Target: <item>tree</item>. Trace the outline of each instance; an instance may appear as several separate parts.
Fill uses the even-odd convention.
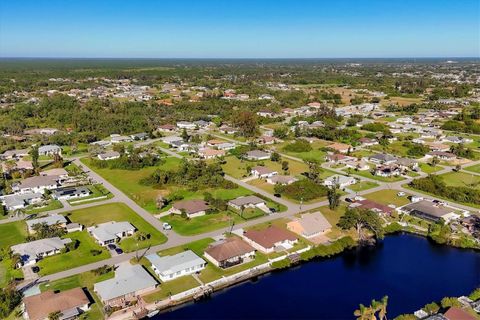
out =
[[[436,167],[436,166],[439,162],[439,161],[438,157],[434,156],[431,161],[430,164],[432,167]]]
[[[439,311],[440,307],[437,303],[433,302],[432,303],[426,304],[423,309],[423,310],[429,314],[435,314]]]
[[[340,219],[337,225],[344,230],[349,230],[353,228],[356,230],[358,238],[362,242],[366,240],[366,236],[365,231],[373,232],[374,236],[378,239],[382,239],[384,234],[380,218],[376,213],[370,210],[355,208],[348,208],[345,213]]]
[[[362,304],[360,304],[358,309],[354,311],[354,314],[357,318],[357,320],[372,320],[374,317],[374,315],[371,309],[372,308],[367,307]]]
[[[5,287],[0,289],[0,317],[4,319],[8,317],[13,310],[19,305],[22,299],[22,295],[16,288],[14,283],[10,283]]]
[[[287,161],[282,161],[282,169],[284,172],[288,172],[289,168],[289,162]]]
[[[51,320],[58,320],[64,315],[59,311],[54,311],[56,312],[52,312],[48,315],[48,319]]]
[[[238,128],[241,135],[245,137],[253,137],[257,134],[258,130],[258,124],[256,114],[252,112],[248,111],[242,111],[235,114],[233,118],[233,125]]]
[[[277,152],[272,152],[270,159],[271,161],[275,162],[279,162],[281,159],[281,157],[279,153]]]
[[[183,128],[182,132],[181,137],[185,142],[188,142],[190,137],[189,136],[186,129],[187,128]]]
[[[338,191],[338,184],[336,183],[330,188],[329,188],[327,196],[328,198],[329,204],[329,208],[332,210],[334,210],[339,206],[340,202],[340,194]]]
[[[38,145],[33,145],[32,148],[30,152],[30,154],[32,158],[32,165],[36,173],[37,171],[38,173],[39,165],[39,149]]]
[[[317,184],[321,184],[321,180],[320,175],[323,170],[322,170],[320,162],[312,159],[313,160],[305,160],[305,163],[308,165],[309,169],[307,176],[310,180]]]

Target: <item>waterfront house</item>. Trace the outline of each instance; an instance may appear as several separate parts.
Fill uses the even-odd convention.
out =
[[[81,314],[89,310],[90,301],[83,289],[79,287],[59,292],[51,290],[23,298],[23,305],[22,309],[24,310],[23,317],[26,320],[45,320],[50,319],[50,315],[55,312],[61,312],[61,320],[76,319]]]
[[[242,208],[253,208],[251,209],[257,208],[267,213],[271,212],[270,211],[266,204],[266,201],[254,195],[248,195],[250,196],[245,196],[239,197],[228,202],[228,205],[237,210],[242,210]]]
[[[226,268],[251,261],[255,258],[255,249],[247,243],[236,237],[231,237],[227,239],[215,243],[205,250],[204,256],[216,266],[222,268]]]
[[[406,213],[417,216],[421,218],[426,219],[432,221],[438,221],[442,219],[448,222],[448,221],[456,219],[460,217],[459,214],[455,213],[455,209],[432,201],[426,200],[422,200],[420,201],[408,204],[402,207],[398,208],[400,212]]]
[[[394,209],[386,205],[367,199],[363,199],[354,202],[348,207],[354,208],[358,208],[367,210],[371,210],[379,214],[386,215],[391,215],[394,211]]]
[[[287,229],[291,231],[308,239],[324,234],[330,231],[332,227],[331,225],[321,212],[316,212],[312,213],[304,214],[299,218],[295,218],[294,220],[287,223]]]
[[[126,221],[117,222],[111,221],[92,226],[86,229],[95,239],[101,246],[105,246],[109,244],[115,243],[119,241],[124,237],[131,236],[135,233],[136,229],[133,225]]]
[[[94,284],[94,289],[104,305],[112,307],[125,307],[129,302],[137,300],[139,296],[149,293],[155,290],[158,284],[156,280],[139,264],[132,265],[128,262],[124,262],[115,269],[115,274],[114,278],[99,282]]]
[[[62,215],[57,214],[54,214],[35,219],[26,220],[26,221],[28,232],[32,234],[35,233],[34,228],[35,225],[40,224],[45,224],[48,226],[57,226],[60,228],[65,228],[67,223],[68,223],[67,219]]]
[[[289,185],[299,180],[293,176],[285,175],[273,175],[275,176],[268,177],[266,180],[267,183],[274,185],[278,184],[281,185]]]
[[[268,178],[278,174],[278,172],[264,166],[255,166],[257,167],[253,167],[250,172],[253,177],[260,178]]]
[[[188,275],[199,272],[205,268],[206,263],[203,259],[199,257],[191,250],[187,250],[174,255],[161,257],[157,254],[151,254],[145,257],[151,262],[152,269],[163,282],[172,280],[182,276]]]
[[[87,197],[91,195],[92,193],[90,189],[88,187],[84,186],[80,186],[76,187],[68,187],[56,189],[52,194],[52,198],[58,200],[67,200],[81,198]]]
[[[62,239],[58,237],[54,237],[52,238],[47,238],[24,243],[19,244],[11,246],[11,250],[13,254],[18,254],[21,260],[17,266],[32,265],[43,258],[49,256],[57,254],[64,248],[66,244],[70,243],[72,240],[69,238]]]
[[[473,316],[472,314],[468,312],[461,308],[454,306],[452,306],[445,312],[443,316],[448,320],[478,320],[478,317]]]
[[[182,214],[183,212],[188,216],[186,217],[192,218],[205,215],[207,211],[211,208],[205,201],[201,200],[193,199],[195,200],[186,200],[175,202],[169,212],[175,214]]]
[[[120,153],[116,151],[109,151],[98,154],[97,157],[98,159],[103,161],[112,160],[120,158]]]
[[[274,226],[269,226],[268,228],[260,230],[254,230],[254,229],[244,232],[242,236],[245,241],[256,249],[262,252],[267,254],[276,251],[281,251],[291,249],[298,241],[297,237],[291,232],[287,230]]]
[[[265,160],[271,159],[270,158],[270,154],[264,151],[258,150],[254,150],[252,151],[248,151],[245,156],[246,159],[254,161]]]

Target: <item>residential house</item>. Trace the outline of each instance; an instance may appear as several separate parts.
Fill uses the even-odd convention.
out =
[[[67,179],[69,175],[68,171],[63,168],[54,168],[49,170],[41,171],[40,174],[42,176],[55,176],[59,178],[59,180],[65,180]]]
[[[447,152],[450,150],[450,146],[445,144],[437,143],[430,143],[426,142],[428,143],[424,143],[429,146],[430,150],[433,152]]]
[[[224,142],[220,144],[217,144],[215,148],[219,150],[223,150],[227,151],[228,150],[232,150],[236,148],[236,144],[234,143],[228,142]]]
[[[66,244],[70,243],[72,240],[69,238],[62,239],[58,237],[51,238],[47,238],[24,243],[19,244],[11,246],[11,250],[13,254],[18,254],[20,257],[20,261],[17,266],[33,265],[40,260],[45,257],[57,254],[64,248]]]
[[[448,136],[444,138],[443,137],[442,142],[460,144],[465,144],[472,143],[473,141],[473,139],[461,137],[459,136]]]
[[[395,163],[397,160],[397,158],[388,154],[375,154],[369,157],[369,161],[376,164],[382,164],[387,165]]]
[[[332,226],[324,216],[321,212],[316,212],[312,213],[304,214],[299,218],[297,218],[287,223],[287,229],[295,233],[308,239],[327,233],[331,230]]]
[[[206,146],[212,147],[216,147],[218,145],[225,143],[225,141],[217,139],[210,139],[212,140],[208,140],[206,144],[208,145]]]
[[[264,135],[260,137],[256,140],[257,142],[258,143],[264,145],[269,145],[273,144],[277,142],[277,139],[275,137],[271,136],[268,136]]]
[[[265,160],[271,159],[270,158],[270,154],[264,151],[258,150],[254,150],[252,151],[248,151],[246,154],[246,159],[254,161]]]
[[[346,176],[340,175],[334,175],[329,177],[324,180],[323,184],[328,187],[332,187],[336,185],[341,189],[343,189],[347,187],[356,183],[358,181],[353,177]]]
[[[130,137],[131,138],[134,140],[147,140],[148,138],[148,133],[144,132],[140,132],[140,133],[131,134]]]
[[[205,149],[201,149],[198,151],[198,155],[203,159],[212,159],[220,157],[225,156],[226,153],[225,150],[220,150],[208,148],[203,148]]]
[[[47,190],[53,190],[59,187],[59,176],[34,176],[25,179],[13,185],[12,186],[12,190],[16,193],[24,194],[25,193],[43,193]]]
[[[196,124],[192,122],[184,121],[180,121],[176,123],[176,125],[179,129],[183,129],[192,130],[197,128]]]
[[[108,152],[101,153],[97,155],[97,157],[98,159],[103,161],[112,160],[120,158],[120,153],[116,151],[106,151]]]
[[[175,125],[169,124],[163,124],[165,125],[160,125],[157,129],[157,131],[162,132],[175,132],[177,128]]]
[[[271,111],[265,110],[261,110],[256,113],[259,116],[268,118],[272,118],[276,116],[276,113],[275,113]]]
[[[145,257],[151,262],[152,269],[156,273],[160,280],[164,282],[172,280],[182,276],[188,275],[199,272],[204,269],[206,265],[206,261],[199,257],[192,250],[187,250],[174,255],[161,257],[157,254],[151,254]]]
[[[251,209],[257,208],[267,213],[270,213],[270,209],[266,206],[266,201],[254,195],[248,195],[250,196],[245,196],[239,197],[228,202],[228,205],[235,209],[240,211],[244,208],[253,208]]]
[[[250,170],[251,175],[257,178],[268,178],[278,174],[278,172],[271,169],[267,167],[263,166],[255,166]]]
[[[19,209],[23,209],[31,205],[39,203],[43,201],[43,195],[40,193],[27,192],[29,193],[15,194],[0,196],[0,200],[3,206],[5,206],[8,211],[14,211]]]
[[[371,169],[369,164],[366,161],[362,160],[357,160],[355,159],[354,161],[350,161],[346,163],[346,167],[349,168],[360,171],[364,171],[369,170]]]
[[[355,148],[350,145],[336,142],[329,145],[327,147],[341,153],[347,153],[354,150],[354,149]]]
[[[390,177],[397,176],[401,175],[401,172],[400,167],[394,164],[389,164],[391,165],[382,165],[377,167],[374,172],[374,175],[384,177]]]
[[[68,187],[56,189],[52,194],[52,198],[58,200],[68,200],[87,197],[91,195],[93,193],[92,192],[88,187],[84,186],[79,186],[77,187]]]
[[[136,229],[133,225],[126,221],[117,222],[111,221],[92,226],[87,228],[87,230],[95,239],[101,246],[105,246],[115,243],[119,241],[125,237],[131,236],[135,233]]]
[[[128,262],[124,262],[115,269],[115,274],[114,278],[99,282],[94,284],[94,290],[104,305],[112,307],[125,307],[128,302],[137,300],[140,296],[154,291],[157,287],[158,283],[140,264],[132,265]]]
[[[28,161],[21,159],[19,160],[9,160],[5,162],[1,162],[1,166],[3,174],[11,174],[14,172],[25,172],[29,170],[33,170],[33,166],[32,161]]]
[[[216,243],[215,243],[205,250],[204,256],[216,266],[222,268],[227,268],[244,263],[251,261],[255,258],[255,249],[247,243],[236,237],[231,237],[227,239]]]
[[[232,134],[232,135],[237,133],[238,131],[238,129],[228,126],[226,126],[224,125],[219,128],[220,133],[221,132],[227,134]]]
[[[395,164],[399,166],[401,170],[408,171],[406,170],[410,170],[417,171],[419,168],[419,164],[417,160],[408,158],[398,158]]]
[[[291,249],[298,241],[297,236],[293,233],[287,230],[272,225],[265,229],[259,230],[252,229],[244,232],[242,236],[245,241],[256,249],[262,252],[267,254],[272,253],[275,251],[281,251]]]
[[[378,145],[379,143],[376,139],[366,138],[367,137],[363,137],[359,139],[360,144],[365,147],[369,146]]]
[[[387,215],[391,215],[394,211],[394,209],[386,205],[367,199],[364,199],[356,201],[349,206],[352,208],[358,208],[362,209],[371,210],[379,214]]]
[[[52,226],[56,225],[60,228],[65,228],[68,222],[66,219],[63,215],[56,214],[52,214],[44,217],[35,219],[27,220],[26,221],[28,232],[32,234],[35,233],[34,228],[35,225],[41,224],[45,224],[49,226]]]
[[[161,138],[161,141],[171,146],[173,142],[174,142],[178,141],[183,142],[183,138],[182,138],[178,136],[169,136]]]
[[[123,143],[132,142],[133,140],[132,138],[128,136],[124,136],[116,134],[112,134],[111,136],[110,134],[110,140],[112,144]]]
[[[267,183],[274,185],[278,184],[281,185],[289,185],[299,180],[293,176],[285,175],[273,175],[275,176],[268,177],[266,180]]]
[[[8,150],[3,153],[0,158],[4,160],[19,159],[29,155],[29,153],[27,149],[20,149],[18,150]]]
[[[444,313],[444,317],[448,320],[478,320],[478,317],[473,315],[460,307],[452,306]]]
[[[60,319],[64,320],[71,319],[75,319],[80,315],[89,310],[90,301],[83,289],[79,287],[59,292],[51,290],[25,297],[23,300],[23,318],[26,320],[44,320],[51,319],[50,315],[56,312],[60,312],[61,314]]]
[[[356,158],[344,155],[339,153],[335,154],[330,154],[332,153],[325,155],[325,161],[328,162],[335,164],[345,164],[348,162],[350,162],[356,160]]]
[[[438,221],[442,219],[448,222],[448,221],[453,220],[459,218],[459,215],[456,213],[454,208],[449,207],[430,201],[426,200],[422,200],[417,202],[411,203],[399,208],[399,211],[420,217],[429,220],[434,221]]]
[[[38,149],[38,154],[41,156],[52,156],[55,154],[61,155],[62,151],[61,147],[60,147],[57,145],[43,145],[45,146],[40,146]]]
[[[170,213],[177,214],[181,214],[184,212],[190,218],[192,218],[205,215],[210,208],[210,207],[205,201],[196,199],[194,200],[187,200],[179,201],[173,204],[171,210],[170,208]]]
[[[454,154],[449,152],[436,151],[434,151],[426,154],[426,158],[435,158],[435,157],[441,160],[448,161],[452,161],[456,159],[458,157]]]

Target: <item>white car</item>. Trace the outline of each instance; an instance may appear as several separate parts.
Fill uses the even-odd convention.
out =
[[[170,224],[165,222],[164,224],[163,222],[163,229],[166,230],[171,230],[172,228],[172,226]]]
[[[405,192],[399,192],[398,191],[397,196],[401,197],[405,196]]]

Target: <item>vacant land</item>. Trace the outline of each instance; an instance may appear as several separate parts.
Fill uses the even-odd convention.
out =
[[[78,231],[73,233],[68,234],[65,238],[69,238],[73,241],[77,240],[79,242],[79,246],[74,250],[45,258],[37,263],[40,268],[40,275],[46,275],[66,270],[75,267],[91,263],[109,258],[110,256],[107,250],[98,245],[93,238],[85,231]],[[92,254],[91,250],[100,250],[101,253],[94,255]]]
[[[467,167],[465,167],[464,170],[476,173],[479,173],[480,175],[480,164],[478,164],[473,166]]]
[[[363,197],[381,204],[388,205],[392,204],[396,206],[397,207],[407,204],[410,202],[407,197],[407,195],[401,197],[397,195],[399,191],[397,190],[386,189],[363,195],[361,196]]]
[[[350,189],[356,192],[362,191],[377,187],[379,185],[375,183],[368,181],[361,181],[357,183],[348,187],[348,189]]]
[[[460,187],[468,187],[476,189],[480,189],[480,176],[475,175],[464,172],[451,172],[443,174],[439,176],[442,177],[444,182],[449,186]]]
[[[273,170],[278,172],[279,174],[283,174],[282,165],[282,161],[288,161],[288,173],[291,175],[296,176],[300,175],[308,170],[308,166],[304,163],[298,161],[292,160],[285,158],[278,162],[274,162],[270,160],[256,161],[241,160],[233,156],[226,157],[226,164],[221,165],[226,174],[238,179],[244,178],[250,176],[250,169],[256,166],[262,165],[267,167]]]
[[[232,212],[223,212],[221,213],[209,214],[202,216],[193,218],[188,220],[184,218],[179,215],[170,215],[162,217],[160,221],[168,222],[176,232],[182,235],[194,235],[203,233],[231,226],[233,222],[235,224],[245,222],[239,215]]]
[[[6,248],[19,243],[25,242],[28,234],[26,225],[24,221],[16,221],[18,222],[13,222],[0,225],[0,248]]]
[[[150,245],[156,245],[166,241],[166,237],[133,211],[129,207],[122,203],[112,203],[108,204],[102,205],[73,211],[67,214],[68,218],[73,222],[79,223],[87,227],[106,222],[113,221],[128,221],[140,231],[150,235],[149,239],[142,241],[137,241],[135,235],[123,239],[119,243],[122,249],[127,252],[133,251],[137,249],[137,244],[139,249],[147,247]]]
[[[425,173],[429,174],[434,173],[443,169],[444,167],[438,165],[434,166],[431,165],[427,163],[419,163],[419,166],[421,170]]]

